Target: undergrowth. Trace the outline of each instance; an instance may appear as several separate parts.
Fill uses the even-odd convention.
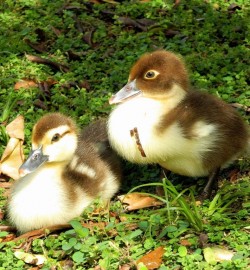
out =
[[[0,155],[4,151],[8,138],[5,129],[6,124],[20,114],[25,116],[25,154],[29,152],[31,131],[35,122],[47,112],[59,111],[73,117],[81,128],[98,117],[106,117],[112,109],[108,104],[108,98],[125,84],[132,64],[144,53],[159,48],[170,50],[182,55],[188,67],[192,85],[196,88],[209,92],[234,105],[245,120],[249,123],[250,90],[249,85],[249,43],[248,22],[249,2],[244,0],[232,1],[178,1],[165,1],[161,0],[145,1],[64,1],[32,0],[13,1],[0,1],[0,35],[0,105],[2,109],[0,120]],[[222,175],[220,191],[209,201],[205,201],[202,205],[197,204],[196,197],[205,179],[192,180],[174,175],[161,181],[160,170],[155,166],[138,166],[124,163],[125,180],[120,193],[125,193],[134,190],[156,197],[164,203],[161,207],[148,208],[127,212],[121,203],[114,198],[109,214],[93,214],[98,207],[98,203],[91,206],[77,219],[71,222],[72,229],[57,233],[49,233],[38,239],[15,242],[11,241],[0,243],[0,269],[30,269],[31,265],[16,257],[14,251],[20,247],[32,254],[44,254],[46,261],[40,269],[118,269],[127,264],[132,269],[146,269],[135,265],[136,261],[144,255],[159,247],[164,247],[160,270],[173,269],[248,269],[250,264],[249,213],[249,161],[242,159],[229,168],[238,171],[235,178],[228,169]],[[204,247],[216,245],[234,252],[232,260],[211,264],[204,259]],[[30,61],[28,55],[33,55],[48,59],[57,63],[57,67]],[[6,203],[6,195],[1,194],[1,208],[4,214]],[[0,239],[5,240],[11,233],[1,231]],[[163,195],[157,195],[155,187],[163,188]],[[81,222],[93,224],[88,228],[82,227]],[[1,222],[5,226],[8,222],[4,217]],[[24,87],[17,86],[19,82],[24,82]],[[27,86],[28,82],[33,82],[33,87]]]

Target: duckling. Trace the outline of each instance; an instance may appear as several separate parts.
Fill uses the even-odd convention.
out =
[[[200,91],[190,89],[188,72],[181,58],[169,51],[161,50],[145,54],[135,63],[130,72],[127,84],[109,99],[109,104],[118,104],[110,114],[108,121],[108,133],[111,146],[123,157],[131,162],[142,164],[160,164],[163,168],[178,174],[190,177],[197,177],[210,176],[202,194],[204,199],[209,197],[219,171],[225,165],[239,156],[246,147],[249,136],[246,124],[232,107],[213,95]]]
[[[84,129],[82,134],[78,135],[78,131],[76,125],[71,118],[65,116],[59,113],[52,113],[44,115],[35,125],[32,132],[32,150],[28,158],[20,168],[20,174],[23,176],[13,185],[8,205],[8,215],[11,222],[15,225],[19,232],[23,233],[32,230],[65,223],[76,217],[81,215],[83,211],[95,198],[100,197],[104,202],[108,202],[111,198],[119,189],[121,177],[121,169],[118,157],[109,146],[106,128],[106,121],[97,121]]]

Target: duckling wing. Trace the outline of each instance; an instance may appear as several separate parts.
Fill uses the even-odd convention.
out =
[[[95,161],[100,160],[99,165],[103,163],[107,165],[112,173],[119,179],[121,178],[121,160],[116,153],[111,147],[109,142],[107,130],[107,119],[101,119],[92,123],[85,127],[79,137],[79,145],[81,145],[80,150],[87,146],[88,150],[84,153],[90,155],[96,156]],[[90,160],[88,156],[82,157],[85,161]],[[83,153],[80,154],[83,155]]]

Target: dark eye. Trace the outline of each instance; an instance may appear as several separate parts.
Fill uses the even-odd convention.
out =
[[[53,135],[51,142],[57,142],[60,138],[60,134],[57,133]]]
[[[159,73],[160,72],[158,72],[154,70],[150,70],[146,72],[144,76],[145,79],[152,79],[156,78]]]

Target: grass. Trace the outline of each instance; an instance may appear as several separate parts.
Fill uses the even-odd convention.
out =
[[[107,116],[112,108],[108,104],[108,98],[126,83],[130,67],[143,53],[159,48],[164,48],[182,55],[188,66],[192,85],[217,96],[229,103],[237,103],[239,112],[248,124],[250,119],[246,108],[250,106],[249,69],[249,33],[248,24],[249,2],[244,0],[230,1],[182,1],[175,6],[172,1],[154,0],[146,2],[141,1],[95,1],[63,1],[33,0],[11,1],[0,1],[1,38],[0,43],[0,104],[1,108],[0,153],[1,155],[8,139],[5,132],[5,125],[20,114],[25,115],[25,154],[29,152],[31,129],[35,122],[47,112],[59,111],[68,114],[78,121],[79,126],[83,126],[97,118]],[[242,159],[235,163],[221,174],[220,190],[211,201],[206,201],[201,205],[196,205],[195,199],[205,179],[191,180],[174,175],[168,178],[175,184],[166,179],[160,182],[160,169],[154,166],[144,166],[140,167],[125,163],[125,181],[120,193],[125,193],[135,189],[156,197],[155,187],[163,187],[162,207],[126,212],[120,202],[114,199],[111,205],[110,214],[93,214],[99,206],[98,202],[87,209],[81,217],[71,222],[72,229],[54,233],[49,233],[37,239],[4,242],[0,242],[0,269],[29,269],[33,266],[14,256],[18,247],[29,253],[45,255],[46,260],[41,269],[117,269],[127,264],[132,269],[136,269],[135,262],[145,254],[159,247],[164,247],[160,270],[174,269],[247,269],[250,265],[249,210],[249,161]],[[204,249],[208,246],[220,246],[234,252],[233,260],[209,264],[204,257]],[[30,61],[26,55],[33,55],[48,59],[70,68],[54,67]],[[31,81],[39,86],[18,88],[16,83]],[[6,202],[3,189],[0,199],[1,208],[4,213]],[[12,235],[3,231],[0,235],[0,240],[8,239]],[[89,223],[89,228],[81,227],[82,222]],[[7,219],[2,219],[1,224],[8,224]],[[232,176],[232,170],[236,170],[236,176]]]

